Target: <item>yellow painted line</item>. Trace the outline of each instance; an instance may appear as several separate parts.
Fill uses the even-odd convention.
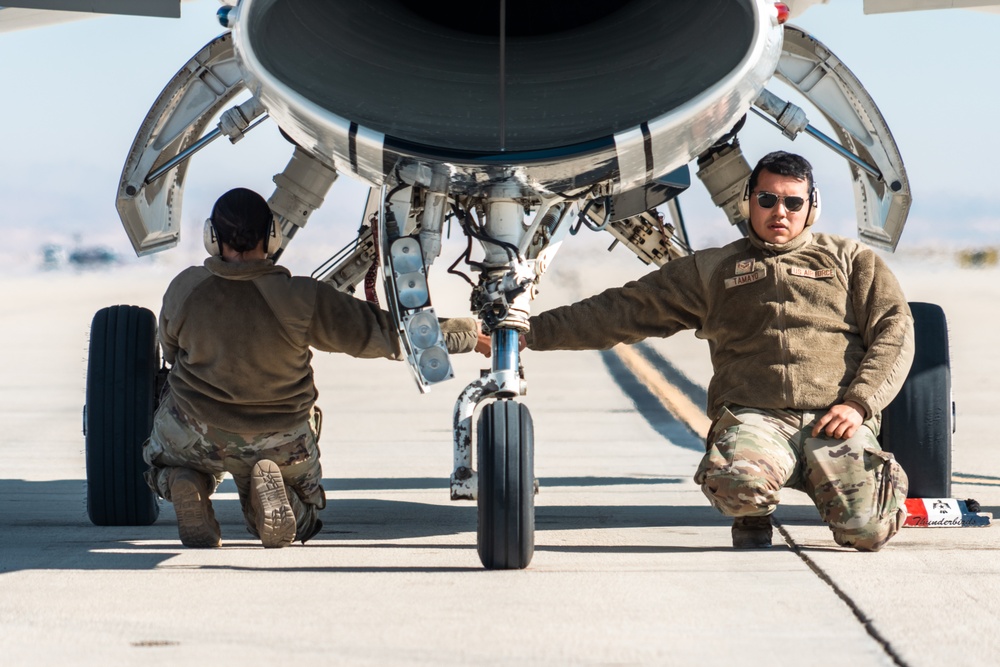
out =
[[[992,477],[986,477],[977,475],[961,473],[953,473],[952,478],[952,483],[962,483],[978,485],[995,486],[1000,486],[1000,480]]]
[[[678,419],[687,424],[690,429],[703,438],[707,437],[711,422],[701,409],[680,390],[666,380],[656,368],[632,348],[623,344],[618,344],[613,349],[625,366],[663,405],[671,413]]]

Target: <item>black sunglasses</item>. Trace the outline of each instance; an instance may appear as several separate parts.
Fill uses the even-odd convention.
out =
[[[805,202],[805,198],[798,196],[780,196],[776,194],[764,191],[756,193],[757,201],[760,207],[766,209],[771,209],[777,204],[779,200],[782,201],[786,209],[792,212],[796,212],[802,209]]]

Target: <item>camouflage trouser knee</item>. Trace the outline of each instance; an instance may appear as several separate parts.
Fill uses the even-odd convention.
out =
[[[823,412],[748,409],[740,407],[728,410],[716,421],[708,438],[708,447],[695,476],[712,505],[728,516],[764,516],[773,512],[780,499],[780,489],[788,487],[804,491],[814,502],[823,520],[831,528],[836,543],[862,550],[878,550],[898,531],[906,517],[905,502],[908,482],[905,473],[890,453],[882,451],[876,439],[877,424],[870,420],[860,427],[853,437],[845,440],[811,436],[811,429]]]
[[[296,535],[306,540],[316,532],[319,512],[326,504],[325,492],[321,485],[322,475],[318,450],[319,418],[318,409],[307,422],[286,431],[255,434],[236,434],[207,425],[191,418],[177,407],[169,392],[161,402],[156,414],[151,435],[143,449],[143,455],[150,468],[145,474],[148,485],[163,498],[170,500],[169,473],[171,468],[180,467],[197,470],[213,478],[212,491],[218,486],[226,472],[231,474],[236,484],[247,528],[251,534],[257,535],[254,511],[249,499],[252,467],[261,459],[270,459],[279,466],[296,522]]]

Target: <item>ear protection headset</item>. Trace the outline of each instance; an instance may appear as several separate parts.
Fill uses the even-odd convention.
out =
[[[810,190],[808,202],[809,209],[805,223],[806,227],[812,226],[818,219],[820,214],[820,194],[814,183]],[[744,219],[749,221],[750,217],[750,199],[751,195],[750,182],[749,177],[745,182],[742,198],[738,202],[739,213]]]
[[[222,256],[222,243],[216,230],[213,223],[212,218],[207,218],[205,222],[203,233],[203,240],[206,251],[212,256]],[[281,248],[283,239],[280,225],[276,224],[273,216],[266,232],[264,248],[267,256],[271,256],[278,252]]]

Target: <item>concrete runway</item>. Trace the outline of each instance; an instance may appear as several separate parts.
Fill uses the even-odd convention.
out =
[[[186,550],[180,545],[170,504],[150,527],[97,528],[87,519],[81,411],[84,399],[87,334],[94,311],[109,304],[132,303],[156,309],[173,269],[146,266],[83,274],[60,272],[0,277],[5,287],[0,345],[0,452],[0,654],[4,665],[297,664],[553,665],[825,665],[993,666],[1000,656],[1000,534],[997,528],[905,529],[882,553],[868,554],[837,548],[804,495],[786,490],[773,550],[746,552],[730,548],[729,521],[712,510],[691,478],[700,457],[698,439],[648,397],[615,353],[525,353],[536,441],[537,525],[535,557],[527,570],[484,572],[475,553],[476,505],[448,500],[454,398],[487,362],[472,354],[454,359],[458,378],[421,397],[403,364],[319,354],[314,363],[325,417],[322,449],[328,499],[324,532],[306,546],[264,551],[245,532],[231,480],[214,497],[225,544],[221,550]],[[1000,356],[995,347],[1000,298],[1000,272],[892,261],[910,300],[941,302],[950,318],[957,422],[954,497],[974,498],[1000,518],[1000,453],[989,427],[1000,398]],[[619,258],[587,274],[576,260],[544,281],[539,310],[642,274],[640,264]],[[696,385],[704,386],[710,370],[703,342],[684,335],[649,344]],[[462,315],[463,294],[437,309],[442,315]]]

